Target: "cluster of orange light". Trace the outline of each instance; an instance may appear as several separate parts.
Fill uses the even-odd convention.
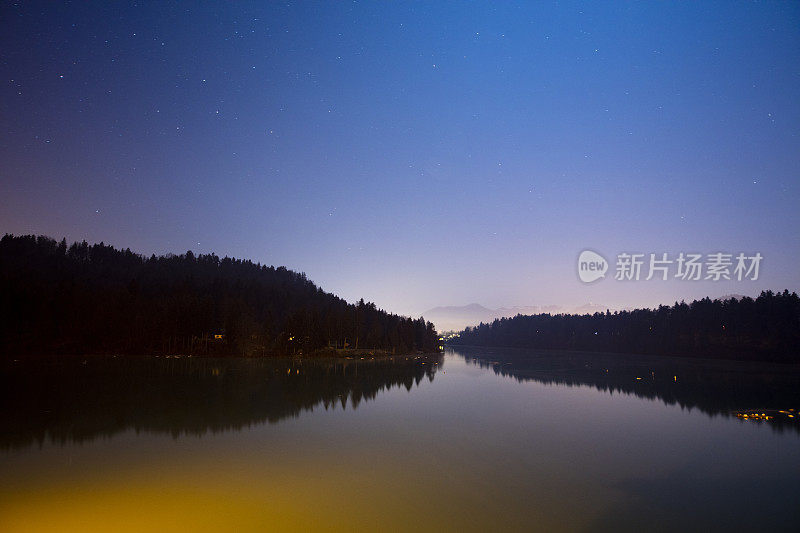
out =
[[[736,416],[741,419],[754,420],[770,420],[775,418],[775,415],[773,414],[754,412],[743,412],[739,413],[736,413]],[[789,418],[794,418],[795,409],[790,409],[786,410],[778,410],[777,412]]]
[[[763,413],[737,413],[736,417],[744,419],[761,420],[769,420],[775,418]]]

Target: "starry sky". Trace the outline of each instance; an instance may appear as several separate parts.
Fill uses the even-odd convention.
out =
[[[362,297],[389,311],[417,316],[430,307],[478,302],[489,307],[593,304],[615,308],[654,305],[698,297],[800,288],[800,2],[607,3],[535,2],[281,2],[163,2],[2,2],[0,12],[0,231],[107,243],[145,253],[213,252],[301,270],[325,289],[352,301]],[[575,268],[579,252],[597,250],[612,262],[618,253],[759,252],[764,256],[758,281],[616,281],[610,276],[591,284],[581,284]]]

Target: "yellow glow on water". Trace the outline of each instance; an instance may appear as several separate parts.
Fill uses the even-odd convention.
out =
[[[220,447],[213,441],[191,440],[170,448],[165,457],[122,455],[115,459],[109,453],[117,447],[95,442],[87,454],[75,456],[87,469],[58,466],[63,451],[50,448],[45,453],[55,455],[52,469],[32,478],[22,476],[26,462],[15,465],[16,475],[0,485],[0,529],[3,533],[74,532],[112,531],[122,533],[196,531],[352,531],[388,529],[399,531],[466,531],[521,530],[524,523],[535,522],[545,530],[586,527],[594,514],[623,498],[589,482],[584,489],[593,501],[583,503],[576,514],[573,501],[555,498],[575,483],[546,476],[551,482],[535,499],[510,497],[501,491],[487,492],[481,481],[492,475],[478,464],[464,470],[455,467],[462,464],[458,456],[447,470],[457,473],[458,483],[437,471],[442,465],[429,462],[426,454],[394,452],[398,457],[364,449],[332,453],[314,453],[315,447],[238,449],[235,439]],[[129,463],[125,470],[107,469],[117,461]]]
[[[0,529],[4,532],[41,532],[48,531],[71,532],[98,531],[132,532],[153,531],[165,532],[258,531],[272,530],[289,531],[348,531],[354,529],[369,529],[384,512],[388,517],[399,513],[398,498],[388,498],[383,494],[383,501],[375,501],[362,491],[366,480],[360,480],[358,485],[333,486],[327,479],[348,480],[341,472],[313,473],[304,469],[293,477],[286,471],[277,478],[264,475],[243,476],[222,472],[218,464],[204,473],[192,469],[182,472],[171,472],[161,481],[157,472],[151,470],[144,476],[86,480],[77,486],[66,483],[45,488],[41,487],[4,495],[0,510]],[[225,469],[237,471],[230,463]]]
[[[48,494],[23,494],[6,501],[0,521],[3,531],[12,532],[58,531],[63,532],[98,531],[138,532],[143,531],[190,531],[253,530],[268,521],[277,528],[288,529],[287,512],[279,513],[275,503],[270,506],[242,496],[235,497],[222,491],[217,492],[199,491],[191,486],[155,487],[118,485],[114,486],[97,485],[80,490],[52,492]]]
[[[265,481],[256,485],[238,485],[232,481],[209,488],[210,483],[200,477],[162,483],[129,483],[123,480],[110,483],[100,482],[75,488],[67,486],[4,496],[0,509],[0,528],[4,533],[77,532],[112,531],[122,533],[158,532],[277,531],[342,531],[375,530],[392,523],[391,529],[415,531],[468,530],[490,530],[492,525],[506,521],[486,514],[475,516],[456,509],[464,503],[453,494],[420,492],[408,494],[409,485],[395,494],[391,485],[364,490],[370,484],[337,486],[313,475],[304,480],[283,479],[276,483]],[[530,514],[551,529],[558,524],[540,511],[529,509]],[[390,479],[379,473],[384,484]]]

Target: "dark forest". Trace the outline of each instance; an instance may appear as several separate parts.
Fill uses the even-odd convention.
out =
[[[6,358],[27,355],[80,354],[292,355],[297,354],[342,353],[343,349],[368,353],[409,353],[438,351],[438,337],[432,323],[388,313],[362,299],[355,305],[320,289],[302,273],[249,261],[207,254],[195,256],[191,251],[184,254],[147,257],[104,244],[68,243],[43,236],[15,236],[6,234],[0,241],[0,351]]]
[[[599,313],[588,315],[541,314],[499,319],[491,323],[469,328],[447,342],[457,345],[511,347],[701,357],[790,362],[800,362],[800,299],[796,293],[764,291],[755,299],[748,297],[713,300],[706,298],[688,303],[682,302],[653,309]]]

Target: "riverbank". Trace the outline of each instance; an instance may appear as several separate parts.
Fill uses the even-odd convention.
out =
[[[258,359],[305,358],[330,358],[353,359],[429,356],[440,355],[444,352],[418,352],[395,351],[379,349],[344,349],[325,348],[305,353],[301,352],[293,353],[267,353],[246,355],[217,353],[205,354],[85,354],[27,354],[11,356],[0,358],[0,362],[15,362],[35,360],[70,359],[79,359],[84,360],[118,358],[154,358],[177,359],[192,358],[196,359],[229,358]]]

